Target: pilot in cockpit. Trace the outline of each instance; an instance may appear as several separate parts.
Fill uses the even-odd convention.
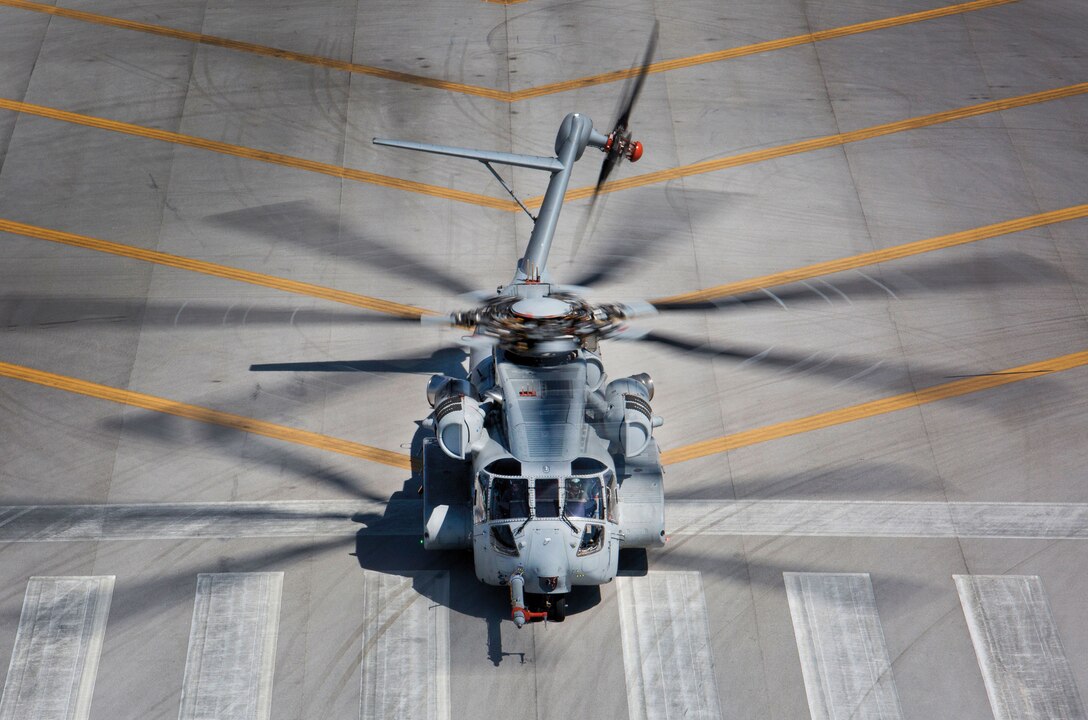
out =
[[[579,480],[571,478],[567,483],[565,508],[568,515],[579,517],[586,517],[586,506],[588,500],[585,487]]]
[[[580,478],[569,478],[566,484],[566,513],[571,516],[595,519],[600,517],[601,504],[600,499],[600,482],[595,478],[584,479]]]

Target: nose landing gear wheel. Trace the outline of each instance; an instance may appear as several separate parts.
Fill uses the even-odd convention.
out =
[[[548,611],[548,620],[555,622],[562,622],[566,616],[566,597],[561,597],[551,602]]]

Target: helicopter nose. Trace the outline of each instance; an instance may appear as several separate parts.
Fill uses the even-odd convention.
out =
[[[532,532],[524,555],[526,562],[525,570],[530,579],[526,591],[545,593],[564,592],[568,591],[568,558],[560,528],[538,528]],[[537,585],[536,589],[530,586]]]

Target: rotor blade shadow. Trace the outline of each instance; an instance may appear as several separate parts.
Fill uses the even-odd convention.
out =
[[[110,624],[120,630],[132,623],[146,623],[148,613],[192,602],[199,573],[250,572],[274,570],[296,559],[341,549],[347,559],[354,539],[349,536],[318,541],[305,541],[274,549],[263,549],[240,556],[228,554],[216,541],[199,541],[203,547],[219,548],[207,560],[187,562],[183,568],[143,580],[133,580],[131,574],[109,571],[118,576],[110,607]],[[154,561],[145,564],[151,571],[179,553],[176,542],[161,544],[162,550]],[[19,621],[20,608],[14,607],[0,615],[0,621],[12,626]],[[100,555],[98,559],[108,568],[108,560]]]
[[[1014,286],[1032,286],[1065,282],[1066,278],[1059,266],[1018,251],[999,251],[980,258],[971,258],[940,262],[930,258],[912,265],[882,264],[878,272],[857,270],[803,281],[705,300],[669,302],[651,302],[660,311],[725,310],[773,306],[789,310],[791,305],[837,307],[873,297],[894,299],[932,294],[992,289]]]
[[[385,497],[360,482],[361,478],[345,475],[288,446],[253,435],[247,437],[245,457],[239,458],[237,450],[237,434],[241,431],[215,426],[200,426],[194,421],[140,410],[103,420],[101,424],[107,429],[122,434],[132,434],[157,443],[171,446],[188,445],[181,439],[197,430],[199,435],[198,441],[202,449],[218,452],[229,459],[267,467],[278,474],[286,472],[308,483],[348,493],[352,497],[384,502]]]
[[[674,242],[679,242],[684,231],[690,232],[692,213],[685,206],[682,198],[677,198],[669,187],[645,187],[633,189],[623,195],[607,196],[601,199],[595,210],[591,207],[585,210],[584,222],[592,223],[592,228],[586,233],[588,260],[584,267],[576,268],[573,259],[555,269],[556,273],[578,272],[569,284],[581,287],[599,287],[631,274],[638,275],[652,268],[656,263],[653,257],[668,254],[668,246]],[[603,208],[606,198],[611,214],[607,220],[603,219]],[[634,214],[641,222],[632,225],[629,218]],[[595,211],[597,218],[589,218]]]
[[[446,270],[423,258],[402,252],[394,247],[344,226],[339,216],[320,207],[312,201],[297,200],[270,204],[208,216],[205,220],[214,226],[234,232],[243,232],[286,244],[306,247],[329,255],[393,273],[417,283],[423,280],[457,295],[469,293],[478,288]]]
[[[241,303],[181,302],[118,298],[69,297],[37,295],[2,295],[0,299],[0,327],[10,330],[21,327],[62,328],[90,324],[127,327],[183,329],[187,327],[216,327],[233,328],[249,326],[267,326],[286,327],[302,325],[365,324],[420,324],[419,320],[388,315],[347,310],[316,310],[302,307],[286,308],[270,308]]]
[[[741,554],[723,549],[711,538],[700,539],[695,535],[678,541],[674,538],[663,550],[649,552],[651,570],[696,570],[709,577],[709,582],[721,582],[743,586],[750,585],[765,592],[785,592],[784,572],[850,573],[865,572],[869,568],[860,568],[847,557],[843,559],[832,554],[816,555],[806,554],[805,559],[796,561],[773,560],[763,556],[762,547],[750,547]],[[907,602],[917,593],[925,591],[929,588],[920,580],[903,575],[882,574],[874,579],[884,587],[895,587],[899,601]],[[800,540],[790,537],[789,542]]]
[[[959,379],[996,373],[990,368],[953,369],[911,361],[908,365],[821,352],[801,353],[780,350],[770,347],[763,350],[740,346],[725,346],[709,341],[699,341],[654,331],[640,335],[633,335],[625,340],[653,343],[712,360],[723,359],[737,362],[739,367],[749,367],[833,382],[836,386],[857,383],[896,395],[913,393]],[[971,393],[959,394],[954,393],[947,397],[946,401],[984,410],[995,415],[1004,422],[1011,422],[1001,410],[980,405]],[[1034,380],[1036,388],[1061,387],[1062,379],[1047,375]]]
[[[713,482],[688,482],[681,488],[671,485],[666,500],[715,500],[721,497],[723,490],[735,496],[738,501],[843,498],[858,500],[885,500],[916,492],[928,492],[940,487],[939,479],[910,465],[899,463],[859,462],[842,467],[808,470],[800,473],[775,476],[739,473],[734,471],[732,480]]]
[[[709,341],[699,341],[657,331],[651,331],[635,339],[639,342],[653,343],[686,353],[714,359],[723,359],[737,361],[744,366],[814,375],[832,380],[877,382],[881,384],[888,384],[886,361],[846,357],[837,353],[805,352],[798,353],[769,347],[763,350],[742,346],[728,346]],[[896,375],[901,379],[907,376],[904,371],[896,371]]]

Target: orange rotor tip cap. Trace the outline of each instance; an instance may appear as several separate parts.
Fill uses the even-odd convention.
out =
[[[642,157],[643,151],[643,146],[641,142],[635,141],[632,145],[629,151],[629,160],[632,162],[636,162]]]

